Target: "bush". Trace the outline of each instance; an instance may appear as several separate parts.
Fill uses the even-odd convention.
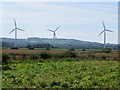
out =
[[[34,50],[34,48],[30,48],[32,47],[28,48],[30,50]]]
[[[62,53],[58,55],[55,55],[56,58],[76,58],[77,57],[77,53],[74,51],[70,51],[69,49],[69,51]]]
[[[27,54],[22,54],[22,58],[23,60],[27,59]]]
[[[17,47],[13,47],[10,49],[20,49]]]
[[[101,56],[101,59],[106,60],[108,58],[105,56]]]
[[[8,61],[10,58],[11,57],[7,54],[3,54],[2,57],[2,64],[8,64],[9,62]]]
[[[30,54],[30,59],[34,60],[39,59],[39,55],[36,55],[32,54],[31,56]]]
[[[75,51],[75,49],[69,49],[69,51]]]
[[[46,48],[46,50],[50,50],[50,48]]]
[[[82,49],[82,51],[87,51],[84,49]]]
[[[50,54],[46,53],[41,53],[41,58],[44,59],[48,59],[52,57]]]
[[[108,53],[112,52],[111,51],[111,48],[105,48],[104,47],[103,52]]]
[[[93,54],[89,54],[88,57],[88,59],[95,59],[97,57]]]
[[[65,57],[72,58],[76,58],[77,57],[77,53],[73,51],[69,51],[65,53]]]

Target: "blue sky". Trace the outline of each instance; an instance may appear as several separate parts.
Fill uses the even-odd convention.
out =
[[[14,32],[10,34],[8,33],[14,28],[14,24],[13,19],[16,19],[17,25],[19,28],[26,30],[24,31],[26,32],[18,31],[18,38],[38,37],[43,38],[52,38],[52,33],[46,30],[49,29],[56,29],[59,25],[60,27],[56,33],[57,33],[57,38],[62,38],[75,39],[89,41],[95,42],[99,42],[103,43],[103,35],[99,36],[98,36],[101,31],[103,30],[102,21],[103,20],[104,20],[106,27],[106,28],[114,31],[114,33],[107,33],[107,43],[118,43],[118,3],[116,2],[25,2],[3,2],[1,8],[2,6],[2,17],[2,37],[14,38]]]

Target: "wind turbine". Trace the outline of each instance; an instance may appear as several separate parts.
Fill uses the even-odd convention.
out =
[[[109,32],[113,32],[113,31],[106,29],[104,22],[105,21],[102,21],[104,30],[98,35],[100,36],[103,32],[104,34],[104,48],[106,48],[106,32],[108,31]]]
[[[17,39],[17,30],[24,31],[23,29],[18,28],[16,22],[14,18],[14,21],[15,27],[9,34],[13,32],[14,30],[15,32],[15,42]],[[16,44],[15,45],[16,47]]]
[[[55,47],[55,42],[56,36],[56,32],[60,26],[58,27],[54,30],[49,30],[47,31],[53,32],[53,37],[54,49]]]

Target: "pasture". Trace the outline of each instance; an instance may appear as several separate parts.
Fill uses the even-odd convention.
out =
[[[84,51],[76,49],[75,51],[71,51],[66,49],[59,50],[59,49],[46,50],[42,49],[28,50],[24,49],[16,50],[7,49],[3,49],[2,52],[3,56],[3,62],[2,69],[3,67],[2,76],[3,74],[2,81],[3,85],[1,86],[4,88],[119,88],[120,85],[118,77],[119,77],[118,69],[118,65],[120,64],[118,61],[118,53],[117,51],[113,51],[109,53],[105,53],[100,50],[88,50]]]

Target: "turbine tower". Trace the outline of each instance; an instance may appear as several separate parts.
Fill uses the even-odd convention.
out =
[[[53,43],[55,49],[55,44],[56,36],[56,32],[60,26],[58,27],[54,30],[49,30],[47,31],[53,32]]]
[[[108,31],[109,32],[113,32],[113,31],[106,29],[104,22],[105,21],[102,21],[104,30],[98,35],[100,36],[103,32],[104,34],[104,48],[106,48],[106,32]]]
[[[14,30],[15,32],[15,43],[17,40],[17,30],[24,31],[23,29],[18,28],[16,22],[14,18],[14,21],[15,27],[9,34],[13,32]],[[15,46],[16,48],[16,43]]]

